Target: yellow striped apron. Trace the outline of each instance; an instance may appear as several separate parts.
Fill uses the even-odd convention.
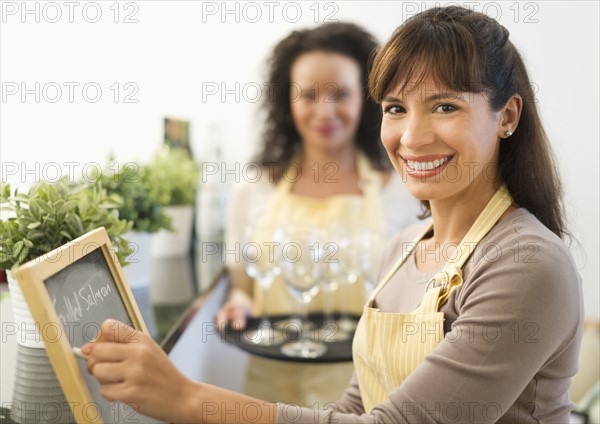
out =
[[[463,281],[461,268],[466,262],[475,246],[492,228],[512,203],[512,199],[506,187],[502,186],[497,191],[473,224],[459,245],[454,259],[448,263],[428,282],[424,296],[419,307],[411,313],[406,314],[382,312],[372,307],[375,298],[385,285],[411,254],[416,244],[405,252],[373,292],[365,306],[354,337],[353,346],[353,357],[364,407],[367,414],[376,406],[387,400],[391,391],[399,386],[423,361],[425,356],[429,353],[444,339],[444,313],[437,310],[447,300],[452,289],[461,285]],[[428,227],[416,240],[417,243],[431,230],[432,226]]]
[[[319,227],[326,228],[333,223],[339,223],[348,228],[364,229],[383,238],[385,234],[384,216],[381,195],[383,182],[381,173],[372,168],[367,157],[361,153],[357,153],[357,168],[362,195],[346,194],[333,195],[327,198],[312,198],[291,193],[295,181],[283,178],[278,182],[265,215],[259,224],[259,234],[255,240],[262,246],[265,241],[273,241],[269,236],[278,224],[288,223],[309,228]],[[268,293],[267,308],[269,314],[289,314],[297,310],[296,303],[289,292],[283,279],[280,275],[274,281]],[[350,304],[341,305],[339,289],[335,294],[335,309],[339,310],[341,306],[355,314],[360,314],[365,303],[364,288],[362,280],[350,287]],[[262,309],[263,293],[255,280],[253,288],[253,300],[255,313],[259,314]],[[323,311],[322,294],[318,293],[310,304],[310,311],[319,312]],[[300,158],[296,157],[293,162],[300,163]]]

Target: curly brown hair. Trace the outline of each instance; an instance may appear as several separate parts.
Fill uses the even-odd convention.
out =
[[[269,84],[267,93],[261,106],[265,119],[262,135],[262,148],[256,159],[262,166],[273,167],[273,177],[278,181],[292,158],[301,148],[301,138],[293,122],[290,105],[291,69],[295,60],[304,53],[315,51],[323,51],[342,54],[351,58],[359,64],[361,71],[361,84],[363,88],[363,104],[361,120],[356,134],[357,146],[369,159],[376,169],[383,170],[392,167],[380,141],[381,113],[380,108],[371,98],[368,93],[368,75],[371,68],[372,59],[378,47],[376,39],[364,29],[352,23],[328,23],[313,29],[294,31],[276,45],[267,63]]]
[[[370,94],[378,102],[400,83],[403,91],[409,81],[415,81],[415,86],[430,75],[437,84],[459,91],[485,94],[492,110],[499,111],[515,93],[523,99],[523,107],[518,125],[513,134],[500,143],[499,166],[501,179],[507,186],[516,204],[527,209],[548,228],[560,237],[570,236],[565,227],[562,185],[548,138],[541,123],[531,82],[521,56],[509,39],[509,31],[495,20],[482,13],[456,6],[429,9],[410,18],[401,25],[377,54],[370,77]],[[424,205],[429,213],[429,202],[423,201]]]

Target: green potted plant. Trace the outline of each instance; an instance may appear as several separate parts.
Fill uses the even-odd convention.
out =
[[[121,264],[125,264],[125,258],[133,251],[128,241],[122,237],[132,227],[132,222],[120,218],[116,208],[120,206],[120,198],[107,194],[100,181],[90,184],[71,184],[64,178],[54,184],[45,182],[41,182],[35,185],[26,193],[22,193],[15,189],[13,193],[9,184],[2,184],[0,191],[0,208],[2,215],[0,222],[0,268],[6,270],[12,297],[13,290],[21,292],[12,277],[10,270],[19,265],[39,257],[96,228],[105,227],[116,250],[116,254]]]
[[[170,149],[166,147],[157,153],[153,159],[143,168],[144,176],[152,183],[160,204],[164,206],[165,213],[171,217],[174,231],[171,233],[164,230],[159,231],[153,241],[153,257],[165,257],[182,256],[189,252],[191,245],[193,214],[193,207],[196,196],[198,180],[200,173],[198,164],[185,151],[177,149]]]
[[[114,195],[120,198],[119,214],[121,218],[133,222],[132,231],[152,234],[162,229],[171,230],[171,218],[164,213],[164,197],[159,188],[147,175],[144,168],[136,162],[128,162],[121,165],[111,157],[109,161],[110,166],[102,173],[102,185],[106,188],[108,195]]]
[[[126,239],[121,236],[133,226],[132,222],[120,218],[117,209],[121,203],[121,198],[109,195],[100,181],[90,184],[70,184],[66,177],[55,183],[41,182],[36,184],[26,193],[22,193],[16,188],[13,193],[9,184],[0,183],[0,208],[3,212],[3,218],[0,222],[0,268],[10,270],[14,267],[33,259],[58,247],[96,228],[105,227],[113,244],[117,249],[116,253],[120,263],[124,265],[124,260],[131,250]]]
[[[116,256],[122,265],[132,249],[122,236],[132,227],[132,222],[120,219],[116,207],[120,207],[120,198],[107,194],[100,181],[93,183],[73,185],[64,178],[54,184],[41,182],[32,187],[27,193],[12,192],[9,184],[0,184],[0,206],[2,213],[0,223],[0,268],[6,269],[16,331],[17,353],[16,376],[12,402],[19,406],[13,418],[18,422],[31,419],[31,410],[38,410],[46,405],[53,405],[53,410],[60,416],[69,416],[69,408],[46,352],[43,343],[21,291],[10,270],[24,263],[39,257],[98,227],[105,227],[116,250]]]

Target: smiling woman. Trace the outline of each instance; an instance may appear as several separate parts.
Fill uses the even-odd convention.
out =
[[[490,110],[488,101],[482,93],[452,93],[427,96],[423,102],[424,93],[447,93],[447,89],[437,85],[429,78],[409,93],[404,93],[397,98],[386,96],[382,103],[384,114],[382,126],[382,140],[395,168],[403,177],[411,193],[419,199],[433,201],[459,196],[464,200],[465,190],[472,192],[472,196],[491,197],[496,188],[498,177],[499,136],[505,137],[506,128],[516,128],[521,108],[521,99],[518,95],[511,99],[503,110],[497,112]],[[397,87],[390,92],[399,92],[401,88]]]
[[[451,182],[456,179],[468,182],[480,180],[496,181],[498,176],[508,187],[516,203],[532,212],[544,225],[559,236],[566,235],[563,219],[562,186],[549,143],[537,110],[534,88],[521,57],[509,38],[509,31],[492,19],[469,19],[476,14],[465,18],[465,26],[460,29],[430,16],[425,12],[405,22],[402,29],[403,37],[394,36],[374,65],[370,78],[371,96],[382,103],[385,115],[382,125],[382,139],[397,171],[401,173],[402,153],[415,162],[431,160],[425,155],[433,154],[432,160],[452,157],[447,168],[456,163],[456,177],[446,169],[445,182]],[[466,157],[455,151],[457,136],[452,134],[468,135],[469,139],[458,141],[466,147],[487,146],[498,150],[493,154],[483,147],[476,152],[477,157]],[[404,146],[401,151],[390,151],[398,141],[398,137],[403,137]],[[421,196],[413,192],[429,208],[428,197],[425,193]],[[405,165],[405,174],[420,168]],[[424,143],[417,152],[411,150],[415,143]],[[440,139],[446,139],[449,145],[439,146]],[[463,31],[460,35],[450,36],[454,30]],[[463,125],[469,125],[469,131],[460,131]],[[505,142],[495,143],[499,138]]]

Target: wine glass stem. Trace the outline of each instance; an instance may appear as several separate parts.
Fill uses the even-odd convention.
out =
[[[322,290],[323,294],[324,312],[324,318],[323,327],[326,328],[329,323],[333,321],[333,297],[334,291],[332,290],[326,289]]]
[[[307,334],[307,327],[309,323],[309,303],[305,301],[302,297],[300,300],[301,316],[301,334],[300,343],[302,347],[303,355],[307,354],[309,338]]]
[[[264,329],[270,328],[271,326],[268,314],[268,297],[269,291],[271,284],[265,281],[261,281],[262,298],[261,313],[261,317],[259,325],[259,328]],[[270,278],[271,277],[265,277]]]

